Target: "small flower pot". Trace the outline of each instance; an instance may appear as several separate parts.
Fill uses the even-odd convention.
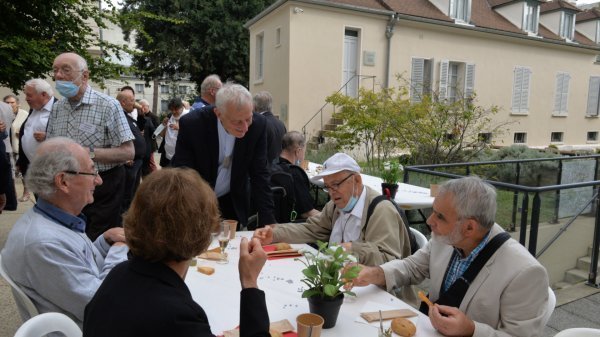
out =
[[[389,192],[390,197],[391,199],[395,199],[396,194],[398,190],[399,186],[398,184],[382,183],[381,182],[382,190],[382,194],[384,195],[388,195],[388,193],[386,190],[386,188]]]
[[[337,318],[345,295],[341,294],[336,297],[332,299],[323,298],[319,296],[308,297],[309,309],[310,313],[319,314],[324,320],[323,329],[327,329],[332,328],[336,325]]]

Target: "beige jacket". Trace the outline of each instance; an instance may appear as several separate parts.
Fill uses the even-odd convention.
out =
[[[464,313],[475,322],[475,337],[486,336],[506,337],[511,336],[543,336],[543,317],[547,310],[549,280],[545,269],[523,246],[513,239],[509,239],[492,255],[470,286],[459,308]],[[384,271],[388,290],[398,286],[417,284],[427,278],[431,278],[430,298],[434,301],[438,300],[440,289],[448,264],[453,252],[453,247],[431,239],[426,246],[408,258],[387,263],[381,266]],[[504,230],[497,225],[492,228],[491,238]]]

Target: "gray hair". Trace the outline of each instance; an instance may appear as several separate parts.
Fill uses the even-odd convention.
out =
[[[68,138],[62,137],[56,137],[44,141],[39,147],[33,160],[29,166],[25,179],[26,186],[34,193],[47,200],[52,198],[56,192],[56,187],[54,179],[58,173],[69,170],[76,171],[80,171],[80,165],[71,148],[78,143]]]
[[[234,104],[237,109],[248,103],[252,104],[252,97],[250,93],[246,88],[239,84],[236,84],[232,82],[228,82],[217,92],[216,99],[216,106],[222,113],[227,111],[225,106],[229,103]]]
[[[448,180],[439,187],[438,197],[448,193],[452,194],[453,198],[453,205],[458,215],[459,219],[467,219],[472,218],[478,221],[481,226],[486,229],[490,229],[494,225],[497,207],[496,200],[496,192],[494,187],[477,176],[469,176],[458,179]]]
[[[282,138],[282,149],[285,150],[293,151],[298,147],[304,147],[305,143],[305,138],[303,134],[297,131],[288,131]]]
[[[79,70],[83,71],[88,70],[88,64],[86,60],[81,55],[74,53],[76,56],[77,65],[79,69]]]
[[[149,106],[150,105],[148,100],[144,99],[140,99],[142,100],[139,100],[139,104],[141,105],[145,105]]]
[[[272,95],[267,91],[262,91],[258,93],[253,97],[254,109],[254,111],[259,113],[269,111],[271,111],[272,107]]]
[[[20,100],[19,99],[16,95],[12,94],[9,94],[5,96],[4,95],[3,102],[7,101],[6,100],[6,99],[11,97],[15,99],[18,104]]]
[[[52,97],[54,93],[52,87],[48,82],[44,80],[39,78],[34,78],[36,79],[32,79],[28,80],[25,84],[25,87],[31,87],[36,90],[37,94],[41,94],[45,92],[48,96]]]
[[[201,84],[200,91],[200,96],[204,95],[208,93],[210,89],[217,88],[218,88],[223,85],[219,76],[215,74],[211,74],[205,78]]]

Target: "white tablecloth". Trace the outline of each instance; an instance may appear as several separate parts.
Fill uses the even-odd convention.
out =
[[[189,288],[195,301],[200,304],[207,314],[213,333],[219,335],[225,330],[232,329],[239,325],[239,298],[241,289],[237,265],[239,258],[239,244],[242,236],[250,237],[253,232],[238,232],[235,239],[230,242],[227,251],[229,255],[229,264],[223,265],[212,261],[198,260],[198,266],[213,266],[216,272],[212,275],[207,275],[197,272],[196,267],[190,267],[185,281]],[[286,319],[296,328],[296,318],[299,314],[309,312],[307,299],[300,298],[305,286],[299,281],[302,277],[301,270],[305,267],[302,263],[291,258],[267,261],[259,277],[258,284],[260,289],[265,291],[267,306],[271,322]],[[370,286],[361,288],[354,288],[358,298],[352,299],[345,299],[343,304],[335,328],[323,330],[322,336],[350,337],[354,336],[361,337],[377,336],[377,328],[363,323],[356,322],[360,312],[366,311],[410,308],[417,311],[405,303],[376,286]],[[417,337],[440,336],[432,327],[428,318],[419,312],[419,316],[413,319],[417,326]],[[291,245],[297,248],[306,245]],[[216,242],[212,243],[211,248],[216,246]]]
[[[409,184],[399,183],[398,191],[394,200],[404,210],[429,208],[432,207],[433,201],[434,198],[430,196],[430,189]],[[364,174],[361,174],[363,185],[367,186],[381,193],[381,184],[383,181],[381,178]],[[309,178],[316,175],[318,164],[310,162],[308,167],[307,174]],[[317,185],[323,187],[321,180]]]

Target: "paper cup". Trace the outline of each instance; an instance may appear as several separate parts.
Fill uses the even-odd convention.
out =
[[[324,319],[320,315],[309,313],[305,313],[298,316],[296,320],[297,324],[297,337],[320,337],[323,324],[324,324]]]

